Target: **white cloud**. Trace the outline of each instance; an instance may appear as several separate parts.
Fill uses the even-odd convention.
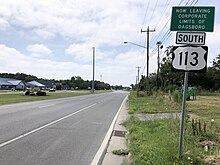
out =
[[[94,47],[96,46],[92,44],[88,44],[84,43],[85,44],[73,44],[68,47],[65,51],[66,56],[67,55],[71,55],[74,56],[75,59],[83,62],[87,62],[91,61],[93,53],[93,47]]]
[[[214,34],[213,32],[211,33],[207,33],[206,36],[207,34],[206,39],[206,43],[213,47],[216,47],[220,52],[220,42],[219,37],[220,39],[220,32],[219,34],[220,30],[220,24],[216,24],[214,27]]]
[[[136,78],[137,74],[137,70],[136,68],[140,62],[140,60],[142,61],[144,57],[143,58],[143,53],[139,51],[131,50],[131,51],[123,53],[118,54],[114,59],[105,61],[101,64],[97,64],[96,71],[97,76],[98,76],[102,75],[103,81],[110,82],[114,85],[121,85],[117,83],[120,78],[120,82],[123,86],[124,85],[130,86],[133,82],[134,85]],[[141,72],[143,68],[141,68],[140,74],[141,76]]]
[[[1,18],[0,19],[0,30],[4,30],[8,27],[10,26],[8,22],[5,20]]]
[[[36,1],[28,0],[30,1],[22,0],[16,2],[9,0],[9,3],[3,3],[4,8],[10,9],[6,15],[5,13],[5,20],[9,22],[10,24],[26,28],[38,28],[34,32],[38,36],[46,33],[46,37],[56,33],[68,38],[77,38],[83,42],[87,41],[111,45],[116,45],[123,42],[123,38],[130,36],[134,36],[137,29],[136,25],[140,24],[141,20],[138,16],[139,13],[134,10],[129,10],[130,7],[128,3],[115,0],[109,2],[105,0],[96,0],[96,2],[85,0],[68,1],[52,0],[40,0]],[[47,33],[48,31],[53,33]],[[46,31],[42,29],[47,29]]]
[[[92,61],[93,57],[93,46],[95,49],[95,59],[98,61],[103,61],[111,60],[113,55],[112,54],[113,50],[112,52],[104,51],[96,47],[96,45],[91,43],[82,43],[80,44],[73,44],[68,47],[65,51],[66,56],[67,55],[70,55],[74,57],[74,59],[78,61],[78,62],[82,62],[87,63]]]
[[[74,76],[80,76],[86,80],[92,80],[92,64],[86,65],[78,64],[74,62],[62,62],[54,61],[47,59],[42,59],[28,56],[21,53],[14,48],[10,48],[4,45],[0,45],[1,54],[0,59],[0,70],[5,72],[14,73],[18,72],[30,74],[38,76],[39,78],[64,79],[68,79]],[[130,82],[135,83],[135,77],[137,73],[136,67],[139,59],[139,53],[141,52],[135,51],[124,53],[117,55],[112,61],[107,60],[102,63],[96,63],[95,71],[96,79],[99,80],[101,74],[104,81],[113,85],[119,84],[117,79],[120,79],[120,84],[126,85],[130,85]]]
[[[35,44],[33,45],[28,45],[26,49],[30,52],[31,52],[31,55],[35,57],[45,57],[52,54],[52,52],[49,48],[44,45],[40,44]]]
[[[43,40],[50,39],[51,39],[55,37],[55,34],[49,31],[50,30],[40,29],[35,29],[37,30],[33,30],[33,33],[37,36],[38,36],[39,39],[45,39]]]
[[[158,1],[156,8],[155,5],[157,1],[135,0],[128,0],[124,1],[114,0],[64,0],[21,0],[17,1],[13,0],[0,0],[0,33],[6,32],[1,39],[1,43],[7,45],[12,45],[17,48],[15,49],[4,46],[0,48],[1,52],[5,52],[1,56],[2,65],[1,70],[15,72],[19,71],[35,73],[41,77],[47,77],[51,75],[63,77],[73,75],[79,75],[85,78],[91,79],[92,47],[96,48],[96,64],[97,78],[102,75],[104,81],[115,84],[129,85],[135,82],[135,77],[137,74],[136,66],[141,66],[141,73],[145,74],[146,66],[146,52],[141,48],[130,45],[123,46],[123,41],[129,41],[140,44],[145,44],[146,37],[146,33],[141,34],[140,29],[146,29],[149,25],[151,30],[156,26],[156,31],[150,34],[150,44],[151,48],[150,53],[156,46],[156,42],[162,39],[164,35],[169,29],[169,19],[171,15],[171,7],[179,3],[175,1]],[[219,36],[220,26],[216,24],[215,33],[207,33],[207,45],[211,47],[209,55],[210,59],[220,50]],[[150,72],[154,72],[157,67],[156,59],[157,55],[150,55]],[[175,32],[171,37],[163,43],[164,47],[175,44]],[[20,53],[25,49],[29,51],[30,55]],[[54,59],[58,59],[61,62],[51,61],[52,54]],[[10,63],[9,59],[13,59],[17,61],[16,63]],[[211,3],[217,5],[217,1],[211,0]],[[216,23],[219,14],[217,10],[216,15]],[[17,43],[23,35],[22,42]],[[208,3],[203,0],[197,3]],[[43,43],[39,44],[30,45],[33,43]],[[153,19],[150,19],[154,11]],[[21,36],[16,38],[17,33]],[[62,62],[67,60],[72,62]],[[46,45],[50,45],[49,49]]]
[[[79,65],[75,63],[71,62],[59,62],[46,59],[42,59],[31,57],[28,56],[21,53],[15,49],[14,48],[10,48],[4,45],[0,45],[1,54],[0,59],[0,70],[6,72],[10,73],[14,73],[18,72],[30,74],[38,76],[39,78],[56,79],[68,79],[72,77],[70,76],[77,75],[81,76],[84,78],[88,78],[90,74],[90,70],[92,70],[86,65]]]

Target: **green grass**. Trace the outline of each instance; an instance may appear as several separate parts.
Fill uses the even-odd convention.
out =
[[[180,119],[165,119],[150,121],[140,121],[132,116],[131,118],[126,121],[125,125],[129,132],[128,137],[128,145],[130,153],[131,153],[130,164],[141,165],[172,165],[178,162],[178,151],[179,135]],[[220,94],[215,96],[200,96],[194,101],[187,101],[187,105],[186,110],[194,113],[200,116],[199,120],[206,122],[207,126],[206,133],[202,132],[197,135],[193,135],[193,131],[191,125],[192,124],[191,120],[185,120],[184,130],[183,151],[182,149],[183,160],[182,164],[187,165],[200,165],[204,164],[204,157],[207,155],[220,155],[219,135],[215,133],[220,132],[219,127],[220,123],[219,122],[220,116],[219,112],[220,108],[219,99]],[[129,114],[140,113],[148,113],[171,112],[181,112],[181,104],[175,103],[170,100],[165,96],[161,93],[153,96],[143,97],[136,97],[136,93],[131,92],[129,98]],[[211,147],[209,151],[205,151],[200,142],[206,140],[212,141],[215,145]],[[211,119],[214,119],[214,122],[211,122]]]
[[[131,154],[131,164],[140,165],[169,165],[173,164],[178,161],[178,152],[179,120],[175,119],[166,119],[151,121],[140,121],[132,117],[125,124],[129,131],[128,138],[130,142],[129,147]],[[217,140],[216,136],[211,132],[207,132],[206,134],[201,134],[197,136],[193,136],[191,130],[185,130],[184,142],[183,159],[183,165],[191,165],[189,164],[197,165],[201,165],[203,164],[202,160],[203,156],[207,154],[199,143],[202,139]],[[213,147],[208,154],[217,151],[217,148]],[[190,126],[190,123],[187,124]]]
[[[191,101],[187,101],[186,108],[188,112],[191,112],[196,114],[200,116],[203,120],[208,121],[212,121],[210,120],[214,119],[214,125],[219,126],[218,128],[220,133],[220,93],[215,93],[212,95],[210,94],[206,96],[197,96],[197,100]]]
[[[160,113],[173,112],[177,112],[181,111],[181,105],[177,103],[172,102],[169,98],[162,93],[159,93],[150,97],[137,97],[136,92],[131,92],[129,98],[129,114],[140,113]]]
[[[25,97],[24,92],[20,92],[16,94],[0,94],[0,105],[7,104],[18,103],[23,102],[34,101],[41,100],[54,99],[59,98],[70,97],[82,95],[86,95],[91,94],[90,91],[84,90],[86,91],[63,91],[49,92],[48,91],[46,96],[26,96]],[[108,91],[95,91],[95,93],[110,92]]]

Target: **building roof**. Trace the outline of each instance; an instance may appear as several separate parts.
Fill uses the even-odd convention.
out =
[[[40,80],[38,80],[36,81],[48,87],[52,87],[56,84],[53,82]]]
[[[0,78],[0,85],[14,85],[15,86],[17,85],[22,81],[20,80],[8,78]]]
[[[30,84],[34,86],[42,87],[46,86],[36,81],[31,81],[27,83]]]

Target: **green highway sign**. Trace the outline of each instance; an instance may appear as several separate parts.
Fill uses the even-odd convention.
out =
[[[195,6],[193,7],[177,6],[179,7],[173,7],[172,10],[171,25],[170,30],[173,31],[192,31],[213,32],[214,27],[214,23],[215,7],[200,6],[200,7]]]

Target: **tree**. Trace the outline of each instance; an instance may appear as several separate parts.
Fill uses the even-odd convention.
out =
[[[220,54],[218,54],[216,58],[216,59],[213,60],[213,69],[214,75],[213,73],[214,86],[214,90],[216,90],[220,89]]]
[[[160,82],[162,89],[172,89],[172,86],[180,86],[182,85],[183,77],[183,73],[179,72],[172,72],[171,69],[171,64],[172,60],[171,55],[173,46],[168,46],[165,51],[166,57],[163,58],[161,63],[159,76],[160,80]]]

